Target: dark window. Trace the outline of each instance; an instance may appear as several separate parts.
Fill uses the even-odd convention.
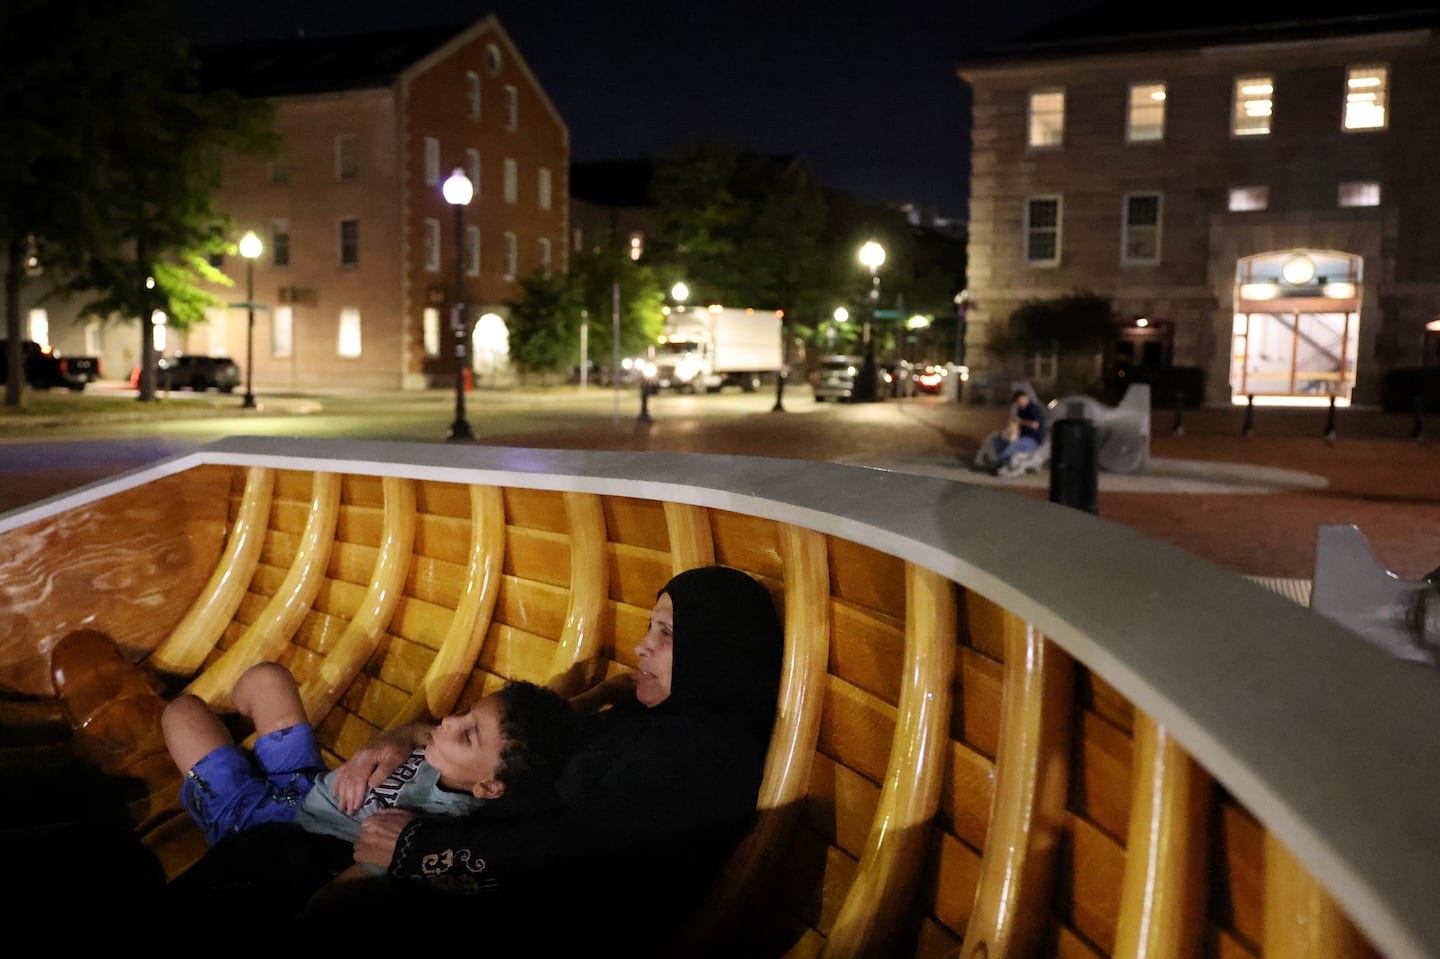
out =
[[[340,222],[340,261],[342,266],[351,266],[358,265],[359,259],[359,223],[357,219],[347,219]]]

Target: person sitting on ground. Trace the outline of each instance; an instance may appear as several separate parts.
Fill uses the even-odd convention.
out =
[[[411,723],[392,730],[386,738],[399,751],[384,777],[373,776],[374,766],[359,754],[333,771],[326,768],[293,676],[283,665],[267,662],[247,668],[236,683],[231,698],[238,712],[253,723],[257,737],[251,752],[240,748],[209,704],[193,694],[183,694],[166,707],[161,718],[166,747],[184,776],[180,800],[212,845],[230,835],[270,823],[292,822],[305,830],[354,843],[365,818],[391,807],[433,814],[463,815],[504,796],[516,802],[548,796],[575,734],[575,716],[568,703],[553,690],[516,680],[437,724]],[[348,879],[383,869],[355,864],[341,874]]]
[[[517,942],[552,947],[572,936],[578,944],[596,925],[645,903],[645,929],[628,954],[645,954],[675,932],[752,825],[777,705],[783,654],[783,630],[770,594],[756,579],[738,569],[712,565],[676,574],[659,592],[645,635],[636,647],[636,671],[622,674],[576,699],[582,707],[605,706],[583,717],[578,742],[557,783],[558,806],[500,822],[481,817],[434,819],[397,809],[381,811],[362,823],[355,860],[387,868],[390,880],[353,884],[337,899],[318,896],[306,911],[310,919],[328,921],[396,906],[418,896],[426,904],[471,862],[484,861],[503,889],[506,907],[486,914],[505,922],[487,925],[487,935],[503,935],[507,926]],[[375,766],[374,778],[386,775],[404,751],[404,743],[385,735],[355,757]],[[456,916],[475,921],[477,898],[472,896],[455,901]],[[367,897],[351,897],[357,886],[371,886]],[[567,917],[558,924],[543,917]]]
[[[1044,409],[1032,393],[1024,389],[1015,389],[1011,395],[1011,431],[1008,436],[1004,430],[991,440],[995,452],[994,471],[999,476],[1016,476],[1024,471],[1024,467],[1012,461],[1016,454],[1034,451],[1044,442],[1046,425]]]

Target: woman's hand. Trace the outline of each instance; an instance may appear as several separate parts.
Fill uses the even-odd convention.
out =
[[[633,672],[624,671],[607,678],[604,682],[574,697],[570,701],[573,709],[582,714],[595,712],[605,707],[635,699],[635,677]]]
[[[396,808],[389,808],[378,811],[361,822],[359,837],[354,846],[354,858],[357,863],[364,863],[386,868],[390,865],[399,836],[404,829],[417,815],[413,812]]]
[[[416,730],[411,724],[381,734],[353,755],[342,765],[336,769],[333,780],[336,799],[342,811],[351,815],[362,806],[368,790],[378,786],[408,758],[415,745]]]

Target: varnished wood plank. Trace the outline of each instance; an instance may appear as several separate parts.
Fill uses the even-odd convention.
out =
[[[1126,860],[1125,851],[1116,840],[1097,829],[1087,821],[1072,815],[1065,820],[1061,873],[1055,895],[1057,917],[1073,925],[1074,930],[1106,954],[1114,954]]]
[[[896,557],[886,555],[870,547],[839,538],[832,538],[829,547],[832,594],[837,598],[858,606],[888,615],[897,621],[903,621],[905,605],[905,586],[904,563]]]
[[[611,542],[636,547],[655,552],[672,551],[672,533],[668,530],[670,510],[678,505],[622,496],[607,496],[603,498],[604,521]],[[695,511],[709,524],[705,511],[697,507],[684,507]]]
[[[905,638],[903,622],[838,599],[830,603],[831,621],[830,670],[832,674],[892,704],[898,703],[902,686],[902,676],[892,665],[904,656]]]
[[[1212,920],[1219,928],[1233,934],[1258,954],[1264,938],[1264,863],[1265,831],[1251,814],[1221,790],[1217,789],[1215,821],[1218,831],[1212,844],[1211,859],[1215,883],[1208,909]]]
[[[947,773],[942,791],[939,818],[941,825],[969,845],[978,850],[984,846],[995,781],[995,767],[993,761],[962,744],[950,741],[947,752]],[[966,913],[971,906],[967,902]]]
[[[609,551],[609,586],[611,599],[645,609],[647,615],[656,602],[659,591],[673,575],[674,563],[672,556],[667,552],[620,544],[611,544]]]
[[[505,501],[505,523],[512,526],[533,528],[562,534],[566,532],[567,517],[562,493],[557,491],[526,489],[507,486],[504,491]]]
[[[1075,745],[1077,752],[1071,786],[1070,808],[1090,819],[1098,827],[1119,839],[1128,833],[1132,797],[1131,766],[1132,742],[1128,734],[1093,712],[1084,709],[1078,713]],[[1144,775],[1144,768],[1137,765],[1140,774]]]
[[[777,524],[770,520],[722,510],[715,510],[710,514],[716,562],[745,570],[762,579],[779,579],[782,575],[783,562]]]
[[[829,677],[818,740],[818,750],[824,754],[878,783],[884,779],[896,720],[894,707],[848,683]]]
[[[940,922],[956,943],[956,953],[969,921],[982,871],[981,857],[975,849],[947,834],[940,832],[935,841],[933,895],[929,904],[934,920]]]
[[[998,750],[1004,670],[1004,664],[973,649],[962,646],[958,651],[958,671],[959,687],[956,693],[956,705],[952,713],[951,736],[974,748],[982,755],[993,760]]]
[[[715,563],[715,545],[708,511],[699,507],[667,502],[663,506],[663,518],[667,534],[665,542],[672,560],[671,574]],[[658,550],[661,546],[654,543],[652,536],[647,535],[643,541],[635,544]]]
[[[573,536],[550,531],[521,527],[511,527],[507,529],[504,572],[508,576],[568,589],[573,565],[571,553]]]
[[[827,952],[839,956],[868,954],[896,942],[919,879],[928,833],[939,803],[950,709],[956,638],[956,602],[950,581],[918,566],[906,566],[906,639],[901,671],[907,683],[902,687],[881,801],[855,879],[829,937]]]
[[[600,496],[569,493],[565,495],[570,538],[568,582],[570,591],[566,620],[547,671],[540,681],[549,683],[565,697],[572,697],[598,681],[604,668],[602,657],[602,628],[604,609],[610,592],[609,567],[606,557],[609,538],[606,515]]]
[[[1070,657],[1017,617],[1007,614],[1003,622],[1005,675],[996,786],[983,858],[983,871],[961,955],[967,959],[1018,959],[1031,955],[1043,930],[1056,868],[1056,852],[1064,822],[1064,804],[1068,785],[1070,704],[1072,700],[1073,667]]]
[[[1263,956],[1267,959],[1374,959],[1378,954],[1327,892],[1272,834],[1267,833],[1265,842],[1264,921]]]

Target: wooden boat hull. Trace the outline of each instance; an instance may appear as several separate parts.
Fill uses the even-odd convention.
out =
[[[745,927],[771,956],[1440,956],[1440,836],[1433,811],[1440,764],[1427,740],[1440,725],[1440,682],[1432,671],[1390,658],[1330,621],[1205,562],[1088,514],[967,485],[866,469],[776,459],[232,438],[0,517],[0,687],[6,725],[38,720],[50,705],[106,771],[140,777],[148,789],[131,807],[134,828],[171,876],[189,867],[205,846],[176,801],[178,783],[154,724],[157,704],[184,688],[223,708],[232,680],[253,661],[280,660],[295,670],[325,751],[339,762],[385,726],[446,711],[515,677],[577,691],[611,671],[630,669],[654,593],[676,571],[715,561],[750,571],[770,589],[786,620],[786,671],[757,825],[719,881],[693,935]],[[89,654],[77,631],[119,645],[124,663]]]

